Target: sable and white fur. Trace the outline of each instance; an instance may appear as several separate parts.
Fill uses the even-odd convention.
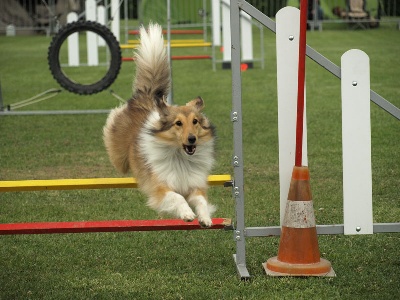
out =
[[[214,147],[215,131],[213,126],[202,112],[204,105],[203,100],[199,97],[189,102],[184,106],[170,106],[165,102],[170,86],[170,69],[164,45],[161,27],[157,24],[150,24],[147,31],[141,26],[140,33],[140,45],[135,55],[136,59],[136,76],[134,81],[133,96],[126,104],[112,110],[109,115],[103,130],[105,145],[112,163],[116,169],[124,173],[130,170],[137,179],[139,187],[148,197],[148,205],[162,214],[166,213],[186,221],[193,221],[197,215],[200,224],[205,227],[212,226],[211,213],[216,209],[207,202],[207,179],[214,162]]]

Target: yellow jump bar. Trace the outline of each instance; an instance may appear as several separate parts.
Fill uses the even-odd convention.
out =
[[[209,42],[200,42],[198,43],[181,43],[173,44],[172,42],[171,47],[174,48],[182,48],[187,47],[185,48],[192,47],[211,47],[213,43]],[[136,49],[138,46],[138,44],[123,44],[119,46],[122,49]]]
[[[175,40],[171,40],[171,44],[181,44],[198,43],[204,43],[206,42],[202,39],[173,39]],[[128,40],[128,44],[140,44],[140,40]],[[166,42],[163,43],[166,44]]]
[[[92,178],[90,179],[66,179],[44,180],[33,180],[11,181],[0,181],[0,192],[34,191],[57,190],[68,190],[91,189],[123,188],[137,188],[137,180],[134,178]],[[231,175],[210,175],[208,178],[208,184],[211,186],[216,186],[230,184],[232,180]]]

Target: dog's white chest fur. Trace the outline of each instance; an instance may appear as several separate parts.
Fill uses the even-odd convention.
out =
[[[184,151],[181,145],[172,145],[155,136],[152,132],[160,118],[158,111],[153,111],[149,116],[139,135],[139,149],[146,162],[146,164],[158,178],[173,190],[181,194],[188,194],[192,188],[205,187],[207,184],[207,177],[211,169],[214,162],[213,153],[213,140],[198,144],[196,148],[196,152],[192,155],[187,155]]]

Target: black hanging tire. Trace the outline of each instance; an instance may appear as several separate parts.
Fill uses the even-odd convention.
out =
[[[58,33],[53,38],[48,49],[48,62],[50,70],[54,78],[62,87],[71,92],[83,95],[88,95],[100,92],[109,87],[115,80],[120,70],[122,58],[121,57],[121,50],[118,41],[110,30],[106,27],[96,22],[90,21],[76,21],[68,24],[60,29]],[[90,31],[95,33],[102,37],[108,46],[110,53],[110,59],[108,71],[101,79],[96,82],[89,84],[81,84],[72,80],[62,71],[59,57],[61,46],[71,34],[83,31]]]

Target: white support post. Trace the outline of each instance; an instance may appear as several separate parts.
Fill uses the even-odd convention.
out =
[[[97,34],[96,33],[87,31],[87,62],[89,66],[98,66],[99,62],[98,59],[97,38]],[[97,20],[96,15],[97,10],[96,5],[96,1],[94,0],[86,0],[85,4],[86,14],[86,20],[89,21],[95,21]]]
[[[279,146],[279,169],[280,191],[280,224],[282,224],[289,190],[292,172],[295,162],[296,126],[297,104],[298,68],[299,54],[300,14],[298,9],[293,7],[285,7],[276,13],[276,41],[277,63],[277,81],[278,103],[278,124]],[[303,156],[302,161],[304,166],[308,166],[307,155],[307,137],[306,114],[306,95],[304,95],[304,101],[305,103],[304,110],[303,141]]]
[[[222,11],[222,26],[223,48],[223,58],[222,67],[225,69],[229,69],[231,64],[231,43],[230,22],[230,5],[229,0],[223,0],[221,1]]]
[[[371,143],[370,104],[370,77],[369,58],[367,54],[360,50],[353,49],[344,53],[341,59],[341,79],[342,101],[342,136],[343,158],[343,190],[344,230],[344,234],[373,234],[372,191]]]
[[[111,0],[111,24],[111,30],[119,43],[120,40],[120,13],[119,8],[120,10],[119,0]]]
[[[242,57],[242,61],[245,62],[253,64],[253,49],[252,28],[252,20],[251,16],[246,13],[242,11],[241,10],[240,16],[241,16],[240,20],[241,28],[241,39]]]
[[[103,5],[99,5],[97,8],[97,22],[102,25],[105,25],[106,23],[106,15],[105,8]],[[98,45],[99,47],[103,47],[106,45],[105,41],[102,37],[98,36]]]
[[[79,35],[77,32],[68,36],[67,42],[68,44],[68,66],[79,66],[80,57],[79,56]],[[74,12],[70,12],[67,16],[67,23],[71,23],[78,20],[78,14]]]
[[[240,23],[241,53],[242,53],[241,57],[242,61],[252,64],[254,59],[253,56],[253,50],[252,27],[252,17],[243,11],[240,11]],[[230,4],[229,0],[222,0],[221,3],[222,8],[223,38],[223,68],[226,69],[230,68],[231,62],[231,49],[230,16]]]
[[[220,0],[212,0],[212,30],[213,42],[213,46],[221,46],[221,21]]]

